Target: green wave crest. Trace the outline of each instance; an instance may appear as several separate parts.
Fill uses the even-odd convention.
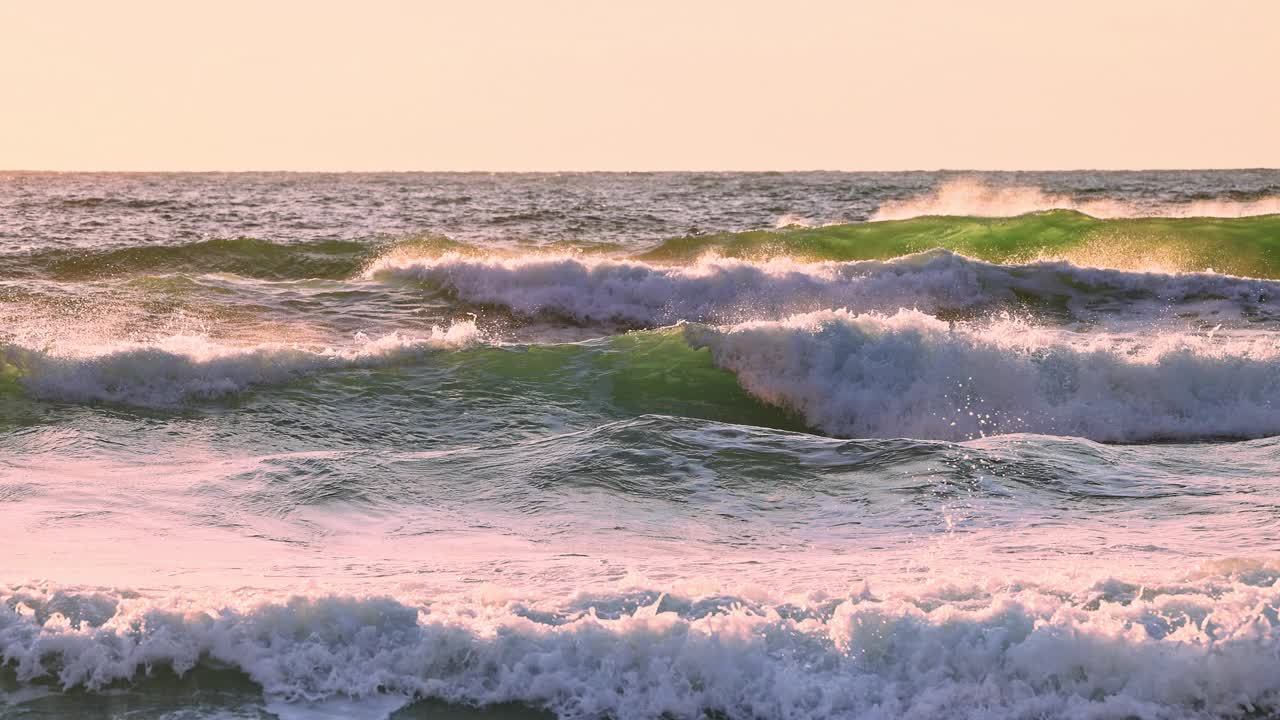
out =
[[[992,263],[1021,263],[1044,259],[1061,259],[1083,264],[1127,270],[1154,269],[1184,271],[1213,270],[1229,274],[1265,278],[1280,278],[1280,214],[1237,218],[1156,218],[1100,219],[1067,209],[1003,218],[939,216],[805,228],[788,228],[674,238],[638,255],[639,259],[660,262],[683,262],[712,251],[723,256],[754,259],[783,256],[814,260],[886,260],[939,247]]]

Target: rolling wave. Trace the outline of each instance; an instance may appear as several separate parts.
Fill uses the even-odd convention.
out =
[[[803,261],[889,260],[940,248],[990,263],[1015,264],[1059,259],[1081,266],[1137,271],[1190,272],[1211,270],[1244,277],[1280,278],[1280,214],[1178,217],[1153,216],[1097,218],[1072,209],[1051,209],[1008,217],[976,215],[924,216],[814,227],[795,226],[672,238],[627,258],[621,248],[593,243],[552,243],[526,257],[555,253],[683,266],[706,255],[754,260],[785,258]],[[0,273],[9,278],[45,278],[74,281],[143,274],[220,272],[271,280],[316,278],[345,279],[357,277],[383,260],[401,264],[450,253],[479,256],[481,248],[435,236],[416,236],[392,240],[321,240],[285,243],[250,237],[207,240],[182,244],[148,244],[89,250],[63,248],[0,254]]]
[[[1049,259],[1065,260],[1077,265],[1135,271],[1189,272],[1210,270],[1244,277],[1280,278],[1280,215],[1233,218],[1155,218],[1099,219],[1071,210],[1053,210],[1009,217],[932,216],[807,228],[787,228],[673,238],[635,257],[641,260],[666,263],[688,262],[710,252],[721,256],[753,259],[784,257],[811,260],[884,260],[940,248],[992,263],[1017,264]]]
[[[430,335],[419,337],[392,333],[376,339],[360,337],[354,347],[313,349],[293,344],[267,342],[245,346],[223,345],[199,335],[177,335],[150,342],[127,342],[79,349],[78,354],[58,353],[11,344],[0,344],[0,384],[17,385],[37,398],[63,402],[100,402],[159,408],[176,406],[190,400],[218,398],[257,386],[284,384],[323,370],[386,366],[432,351],[474,343],[480,335],[474,323],[463,321],[446,329],[434,328]]]
[[[950,324],[914,310],[888,315],[856,315],[844,310],[827,310],[770,321],[755,321],[724,328],[691,326],[687,332],[693,345],[709,347],[715,363],[735,372],[742,385],[755,396],[801,414],[810,425],[840,437],[907,437],[954,440],[1018,432],[1074,436],[1103,441],[1127,442],[1224,437],[1253,438],[1280,434],[1280,410],[1273,401],[1280,389],[1280,347],[1265,333],[1234,339],[1182,332],[1135,338],[1097,332],[1079,337],[1014,321],[970,325]]]
[[[530,397],[580,402],[586,387],[607,386],[612,405],[632,413],[661,412],[784,427],[786,419],[770,418],[739,391],[798,415],[807,426],[837,437],[905,437],[954,441],[1015,432],[1073,436],[1114,443],[1280,435],[1280,410],[1273,402],[1280,389],[1280,348],[1266,334],[1222,335],[1184,331],[1137,337],[1107,333],[1077,334],[1006,320],[976,323],[945,322],[917,311],[861,315],[842,310],[825,310],[773,320],[721,326],[692,324],[577,343],[509,347],[475,346],[483,336],[470,321],[419,339],[393,335],[344,349],[309,350],[277,343],[225,348],[199,338],[171,338],[152,345],[129,345],[71,357],[5,346],[0,359],[9,381],[37,398],[66,402],[106,402],[147,407],[167,407],[290,382],[317,372],[412,362],[431,351],[474,346],[465,353],[430,354],[431,361],[469,368],[456,381],[492,384],[494,374],[525,384]]]
[[[1063,262],[1043,262],[1019,266],[998,265],[967,258],[948,251],[933,251],[887,261],[805,262],[781,258],[756,262],[711,256],[678,266],[639,261],[559,255],[489,256],[448,254],[429,258],[409,256],[378,260],[365,272],[368,278],[389,281],[413,280],[441,288],[467,303],[502,306],[525,316],[547,313],[589,322],[613,321],[648,327],[684,321],[733,322],[831,308],[886,312],[908,307],[931,312],[972,312],[1006,304],[1080,312],[1101,308],[1154,315],[1171,306],[1208,300],[1227,300],[1237,308],[1259,309],[1280,292],[1279,283],[1206,273],[1145,273],[1083,268]]]

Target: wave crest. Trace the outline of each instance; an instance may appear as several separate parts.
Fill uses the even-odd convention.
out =
[[[667,263],[689,263],[706,254],[757,260],[778,257],[832,261],[886,260],[940,248],[992,263],[1017,264],[1049,259],[1069,261],[1075,264],[1130,271],[1195,272],[1212,270],[1244,277],[1280,278],[1280,263],[1276,260],[1280,235],[1280,214],[1245,217],[1149,217],[1098,219],[1074,210],[1057,209],[1010,217],[932,216],[807,228],[790,228],[672,238],[637,256],[639,260]]]
[[[323,370],[389,365],[437,349],[455,348],[478,342],[482,335],[473,321],[460,321],[445,329],[436,326],[426,337],[393,333],[374,339],[359,334],[353,347],[317,349],[282,343],[263,343],[245,346],[224,345],[200,335],[176,335],[150,343],[123,343],[78,349],[75,353],[44,351],[11,344],[0,345],[0,380],[7,375],[39,399],[67,402],[105,402],[147,407],[172,407],[191,399],[217,398],[256,386],[283,384]]]
[[[934,251],[888,261],[806,262],[783,258],[754,262],[711,255],[680,266],[629,260],[558,255],[482,256],[449,254],[440,257],[383,259],[371,266],[365,277],[382,280],[422,282],[447,291],[466,303],[501,306],[524,316],[547,313],[589,322],[617,321],[647,328],[682,321],[735,322],[833,308],[892,313],[902,307],[932,312],[977,310],[1007,304],[1053,307],[1086,315],[1098,309],[1157,314],[1166,306],[1211,299],[1224,299],[1240,307],[1259,307],[1280,293],[1280,284],[1213,274],[1138,273],[1077,267],[1065,262],[1044,262],[1021,266],[994,265],[946,251]]]
[[[858,315],[845,310],[826,310],[775,321],[755,321],[725,328],[691,326],[686,332],[693,344],[710,348],[715,363],[734,372],[746,390],[766,401],[797,412],[811,425],[841,437],[903,437],[955,440],[1010,433],[1035,433],[1124,442],[1215,437],[1259,437],[1280,434],[1280,409],[1273,402],[1280,389],[1280,348],[1268,335],[1229,339],[1208,334],[1171,333],[1135,340],[1102,332],[1074,339],[1062,332],[1034,328],[1013,320],[979,325],[950,324],[914,310],[888,315]]]

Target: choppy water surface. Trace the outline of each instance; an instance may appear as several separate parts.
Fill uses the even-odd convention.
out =
[[[0,717],[991,718],[1262,718],[1280,713],[1280,285],[1280,171],[1178,173],[455,175],[0,175]]]

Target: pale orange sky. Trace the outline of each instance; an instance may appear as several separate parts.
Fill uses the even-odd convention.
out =
[[[0,169],[225,170],[509,170],[1083,168],[1280,167],[1280,1],[1274,0],[869,0],[865,2],[672,0],[284,1],[0,0]]]

